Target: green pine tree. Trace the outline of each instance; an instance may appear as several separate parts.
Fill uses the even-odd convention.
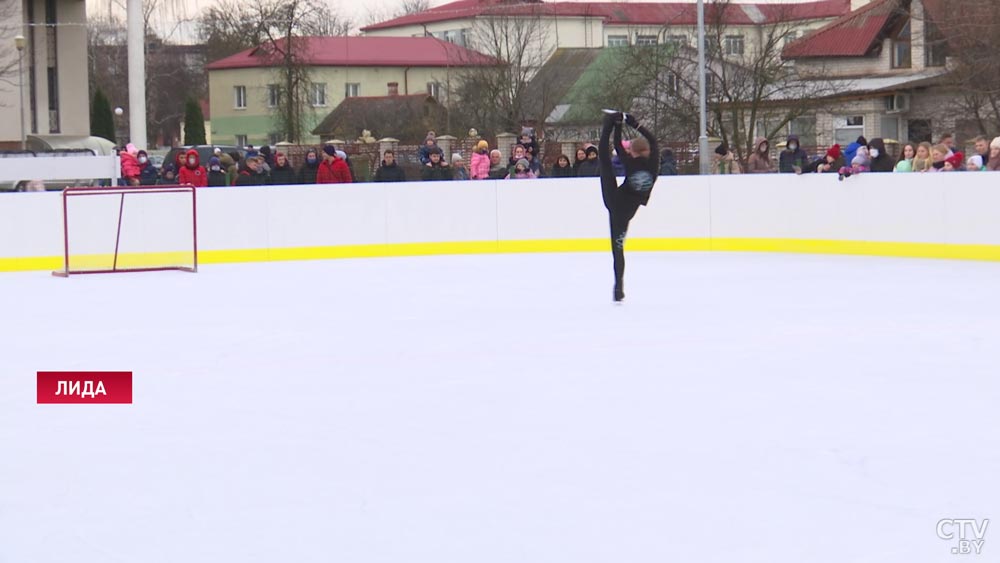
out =
[[[199,103],[192,99],[187,99],[185,110],[184,145],[202,145],[207,144],[204,119]]]
[[[116,143],[116,132],[113,115],[110,102],[102,90],[98,89],[95,93],[93,99],[90,119],[92,136],[101,137]]]

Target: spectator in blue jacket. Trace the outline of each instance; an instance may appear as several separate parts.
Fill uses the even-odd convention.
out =
[[[137,154],[137,160],[140,167],[140,173],[139,177],[140,185],[156,185],[159,178],[159,171],[149,160],[147,152],[143,150],[139,150]]]
[[[426,165],[430,163],[430,155],[438,150],[435,133],[433,131],[429,131],[426,137],[423,145],[419,148],[418,155],[419,159],[422,165]]]
[[[856,155],[859,148],[868,146],[868,141],[863,135],[858,137],[856,141],[848,145],[843,152],[843,156],[846,163],[851,163]]]

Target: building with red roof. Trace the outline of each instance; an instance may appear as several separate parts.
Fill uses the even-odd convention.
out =
[[[459,45],[432,37],[303,37],[294,39],[291,48],[298,63],[309,67],[310,75],[308,113],[304,129],[311,132],[344,98],[355,97],[430,95],[437,99],[447,99],[448,86],[454,81],[457,73],[464,67],[494,64],[496,60]],[[275,118],[282,94],[280,71],[287,41],[283,40],[246,50],[208,64],[211,124],[211,134],[216,143],[254,144],[274,144],[285,139],[276,131]],[[316,142],[320,138],[311,135],[302,142]]]

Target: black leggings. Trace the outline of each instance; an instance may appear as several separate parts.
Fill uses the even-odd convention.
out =
[[[623,279],[625,266],[624,253],[624,245],[630,220],[634,217],[641,203],[634,199],[627,196],[625,191],[618,186],[616,177],[611,162],[601,161],[601,185],[604,204],[609,213],[611,241],[616,285],[621,286]]]

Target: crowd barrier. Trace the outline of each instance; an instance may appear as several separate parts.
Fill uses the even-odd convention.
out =
[[[465,182],[209,188],[198,190],[198,233],[201,265],[228,262],[466,253],[608,251],[608,220],[596,178]],[[866,174],[839,181],[835,175],[680,176],[659,178],[649,206],[640,209],[632,224],[627,245],[628,251],[749,251],[827,253],[986,260],[1000,260],[1000,174],[958,172],[931,174]],[[59,193],[25,193],[0,196],[0,271],[57,269],[62,264],[62,208]],[[166,207],[155,199],[129,196],[123,208],[127,228],[120,237],[132,248],[155,252],[178,236],[168,220],[158,220]],[[80,247],[79,252],[105,252],[119,207],[115,202],[112,212],[78,213],[71,217],[71,230],[80,241],[94,239],[95,248]]]

